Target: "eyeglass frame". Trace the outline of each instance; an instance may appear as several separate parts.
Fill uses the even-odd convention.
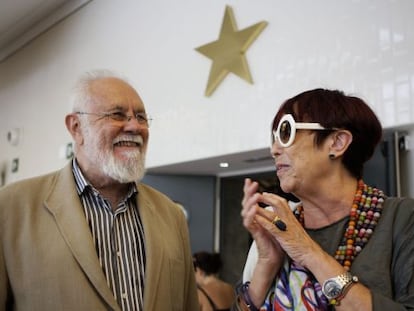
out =
[[[277,129],[272,131],[272,139],[273,137],[272,145],[276,140],[282,147],[286,148],[292,145],[294,141],[296,136],[296,132],[298,129],[313,130],[337,130],[337,128],[327,128],[323,127],[320,123],[312,122],[296,122],[291,114],[284,114],[279,122]],[[282,124],[287,121],[291,129],[290,132],[290,137],[286,143],[282,142],[279,134],[281,130]]]
[[[82,115],[92,115],[100,117],[98,119],[106,118],[112,120],[110,121],[119,122],[128,122],[133,118],[135,118],[139,124],[144,125],[146,125],[149,129],[152,119],[152,118],[148,116],[145,112],[137,112],[133,114],[135,115],[128,115],[120,111],[110,112],[95,113],[91,112],[80,111],[76,111],[75,114]]]

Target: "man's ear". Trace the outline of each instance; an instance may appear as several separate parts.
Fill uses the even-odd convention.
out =
[[[337,157],[342,156],[346,151],[351,143],[352,143],[353,137],[351,132],[347,130],[343,130],[342,129],[335,131],[332,135],[332,141],[330,147],[330,154],[334,154]]]
[[[65,119],[65,123],[67,128],[73,139],[77,145],[81,145],[83,142],[83,134],[81,130],[80,119],[79,121],[79,116],[73,113],[66,115]]]

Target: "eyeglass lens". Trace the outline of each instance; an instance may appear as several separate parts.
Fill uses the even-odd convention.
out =
[[[281,124],[278,135],[279,136],[279,140],[284,144],[285,144],[289,141],[291,134],[292,129],[291,126],[290,122],[287,120],[286,120],[281,123]]]

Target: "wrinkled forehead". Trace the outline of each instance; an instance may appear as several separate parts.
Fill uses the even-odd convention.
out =
[[[89,91],[92,99],[90,102],[95,108],[108,109],[119,109],[123,108],[144,111],[144,105],[142,100],[137,91],[128,83],[120,79],[110,77],[92,81],[89,86]]]

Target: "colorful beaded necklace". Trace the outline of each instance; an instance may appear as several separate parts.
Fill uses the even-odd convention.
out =
[[[385,195],[381,190],[367,185],[361,180],[359,180],[357,189],[350,213],[348,224],[343,237],[335,253],[335,258],[348,272],[355,257],[360,253],[371,237],[381,215]],[[297,218],[304,227],[304,215],[302,206],[298,206],[295,212]]]

